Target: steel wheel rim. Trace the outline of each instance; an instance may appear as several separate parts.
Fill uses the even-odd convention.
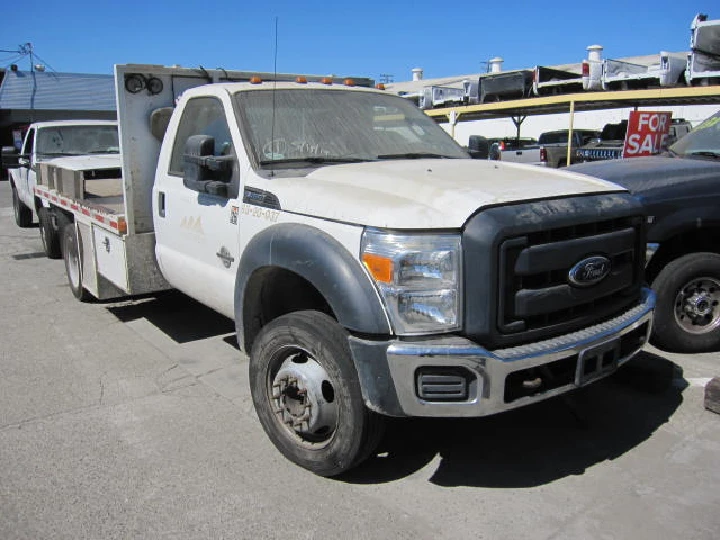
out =
[[[71,245],[68,251],[68,276],[73,287],[78,289],[80,285],[80,273],[79,250],[77,244],[76,238],[73,236],[71,240]]]
[[[693,334],[703,334],[711,332],[720,326],[720,281],[714,278],[702,277],[691,280],[681,287],[675,299],[674,306],[674,312],[676,323],[686,332]]]
[[[271,368],[268,373],[268,397],[275,421],[288,436],[299,444],[308,448],[321,448],[327,446],[332,440],[337,428],[338,407],[335,397],[335,386],[325,370],[309,351],[299,346],[289,346],[277,351],[270,364]]]
[[[41,218],[39,220],[39,224],[42,244],[45,251],[47,254],[49,242],[47,236],[47,227],[45,223],[45,219]]]

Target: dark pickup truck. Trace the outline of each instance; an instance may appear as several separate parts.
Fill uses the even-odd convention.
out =
[[[720,211],[720,110],[699,126],[670,146],[667,152],[658,156],[577,164],[570,167],[572,171],[586,174],[614,182],[627,188],[642,200],[648,213],[648,240],[646,277],[658,295],[651,341],[662,349],[680,352],[696,352],[720,350]]]
[[[558,168],[567,166],[568,138],[569,130],[558,130],[542,133],[539,138],[539,143],[541,147],[540,156],[541,161],[545,162],[548,167]],[[578,162],[577,151],[578,148],[589,143],[600,139],[601,135],[600,131],[584,129],[576,129],[572,131],[570,159],[571,164]]]

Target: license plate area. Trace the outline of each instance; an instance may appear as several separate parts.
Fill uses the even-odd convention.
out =
[[[591,381],[614,371],[617,369],[621,351],[620,344],[620,338],[614,339],[581,351],[578,358],[575,377],[575,385],[581,386]]]

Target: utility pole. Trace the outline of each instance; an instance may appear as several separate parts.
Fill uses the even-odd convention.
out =
[[[30,62],[30,71],[33,72],[34,70],[34,58],[33,47],[32,43],[27,42],[23,45],[20,45],[18,49],[18,53],[24,56],[29,56]]]

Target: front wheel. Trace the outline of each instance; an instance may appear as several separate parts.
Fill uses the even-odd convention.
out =
[[[704,352],[720,349],[720,255],[713,253],[693,253],[679,258],[666,265],[654,281],[652,286],[657,295],[657,301],[651,342],[662,349],[678,352]]]
[[[349,349],[346,331],[333,319],[321,312],[303,311],[281,316],[264,327],[253,344],[250,361],[251,389],[254,405],[264,430],[278,450],[291,461],[321,476],[335,476],[355,466],[368,457],[378,444],[383,432],[384,418],[370,411],[365,407],[358,378]]]
[[[16,189],[13,186],[12,191],[12,200],[16,224],[20,227],[25,228],[32,226],[32,211],[21,201]]]

